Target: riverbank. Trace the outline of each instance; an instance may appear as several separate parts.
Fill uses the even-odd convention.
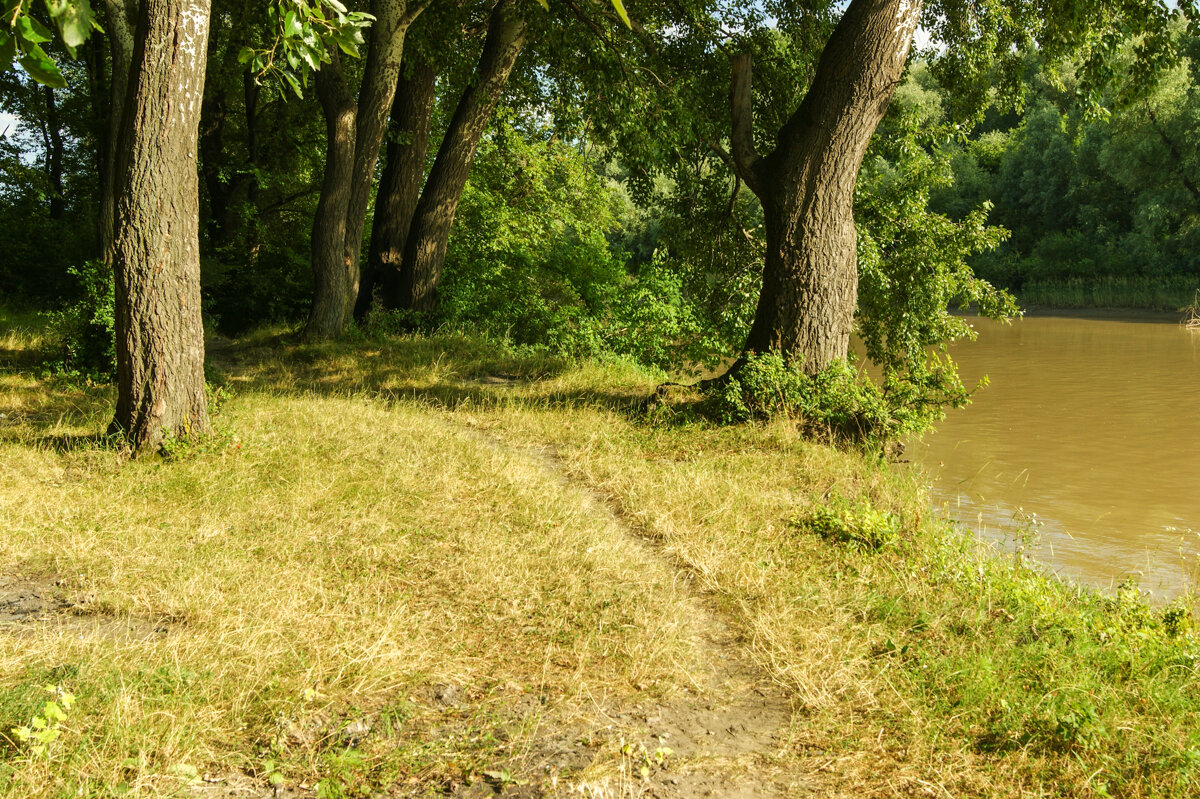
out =
[[[622,363],[573,363],[461,336],[384,338],[313,347],[264,334],[212,348],[218,434],[205,443],[134,463],[97,436],[111,408],[111,389],[10,369],[0,374],[0,707],[0,796],[199,795],[291,796],[392,795],[731,796],[739,786],[759,796],[1188,796],[1198,788],[1200,698],[1195,690],[1200,648],[1184,609],[1148,610],[1132,592],[1108,598],[1061,584],[929,518],[920,486],[875,461],[800,439],[788,423],[715,429],[692,419],[685,394],[648,416],[638,406],[663,377]],[[48,718],[60,734],[40,756],[9,730]],[[6,337],[5,349],[37,348],[36,334]],[[43,690],[48,684],[74,696],[72,707]]]
[[[1027,282],[1016,295],[1022,307],[1064,309],[1136,309],[1177,313],[1195,301],[1200,282],[1196,277],[1178,275],[1160,278],[1111,276],[1035,281]]]

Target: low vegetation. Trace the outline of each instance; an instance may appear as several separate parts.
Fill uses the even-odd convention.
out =
[[[1187,607],[1149,608],[1131,586],[1110,597],[1070,587],[929,517],[913,475],[865,454],[804,440],[793,418],[719,428],[704,420],[687,390],[650,409],[643,403],[665,376],[621,361],[569,361],[466,335],[368,336],[349,345],[296,346],[270,332],[216,343],[210,355],[217,433],[201,443],[166,447],[163,456],[129,460],[119,445],[98,437],[112,405],[110,388],[26,366],[39,337],[31,323],[10,318],[2,343],[0,457],[0,796],[172,796],[208,780],[266,794],[276,785],[329,797],[378,792],[428,796],[470,782],[563,795],[634,796],[658,774],[684,775],[697,768],[790,775],[793,783],[832,796],[1188,796],[1200,788],[1199,643]],[[631,745],[650,723],[627,709],[667,703],[696,690],[706,654],[697,637],[698,603],[708,603],[730,626],[729,657],[743,657],[786,694],[792,717],[762,754],[705,766],[702,757]],[[550,749],[577,753],[562,768],[545,766]],[[53,728],[42,750],[26,734]]]

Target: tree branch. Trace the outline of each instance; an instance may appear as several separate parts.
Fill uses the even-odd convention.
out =
[[[1176,145],[1159,123],[1152,109],[1147,105],[1147,116],[1152,126],[1167,149],[1173,163],[1176,175],[1195,200],[1200,204],[1200,190],[1187,176],[1183,170],[1183,158]]]
[[[753,136],[753,113],[751,88],[752,78],[752,61],[749,53],[736,53],[731,58],[732,74],[730,100],[732,120],[731,143],[732,162],[737,173],[750,189],[761,197],[762,187],[758,172],[762,159],[755,148]]]

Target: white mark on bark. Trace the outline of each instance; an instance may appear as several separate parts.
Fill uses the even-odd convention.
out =
[[[210,0],[194,0],[185,5],[182,11],[178,34],[178,48],[183,66],[181,80],[178,86],[179,98],[180,124],[186,124],[189,115],[195,111],[196,99],[194,69],[190,68],[203,54],[202,48],[207,46],[209,15],[207,7]]]
[[[907,53],[919,21],[921,5],[920,0],[900,0],[897,10],[895,32],[898,38],[896,56],[897,60],[902,60],[907,57]]]

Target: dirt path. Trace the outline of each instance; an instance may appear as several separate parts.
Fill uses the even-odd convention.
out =
[[[475,436],[494,449],[538,462],[544,473],[578,496],[590,515],[610,520],[644,551],[647,560],[657,560],[672,569],[691,590],[698,669],[687,676],[693,684],[681,696],[659,703],[644,703],[612,712],[605,735],[622,737],[629,744],[614,778],[590,784],[583,782],[572,785],[566,794],[596,797],[655,797],[661,799],[708,797],[715,799],[762,799],[826,794],[814,782],[785,773],[774,764],[787,745],[793,717],[791,701],[747,655],[737,634],[712,597],[699,587],[696,571],[673,555],[615,500],[574,477],[565,461],[551,448],[510,444],[485,429],[469,426]],[[541,796],[549,786],[532,786],[526,795]],[[538,759],[553,765],[554,751],[543,751]],[[540,742],[534,741],[531,748],[536,752]]]

